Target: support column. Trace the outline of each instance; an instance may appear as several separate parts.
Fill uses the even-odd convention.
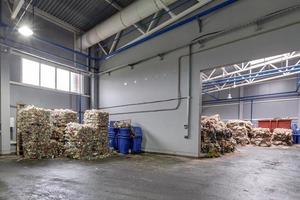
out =
[[[300,99],[298,99],[298,123],[297,124],[300,129]]]
[[[92,109],[96,109],[98,106],[98,87],[97,89],[98,83],[97,75],[92,75],[90,79],[91,94],[90,95],[90,104]]]
[[[244,102],[243,101],[239,101],[239,115],[238,115],[240,120],[243,120],[244,116]],[[244,97],[244,89],[245,88],[241,87],[239,89],[239,95],[240,97]]]
[[[10,85],[9,83],[10,79],[8,57],[9,55],[6,53],[0,52],[0,104],[0,115],[1,129],[1,133],[0,154],[9,154],[10,152]]]

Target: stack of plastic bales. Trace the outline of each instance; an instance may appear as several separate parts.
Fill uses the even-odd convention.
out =
[[[238,120],[229,120],[226,124],[227,128],[231,129],[233,134],[233,137],[236,141],[236,143],[241,145],[244,146],[250,143],[249,135],[251,135],[253,127],[252,123],[248,121]]]
[[[65,156],[74,159],[82,159],[91,160],[105,157],[106,155],[103,154],[100,143],[100,136],[97,131],[93,126],[87,124],[69,123],[66,128],[65,141]]]
[[[232,137],[232,131],[228,128],[227,128],[225,123],[220,120],[220,116],[218,115],[214,115],[212,116],[202,116],[201,121],[201,150],[202,152],[207,154],[208,157],[218,157],[225,153],[233,152],[235,149],[236,143],[234,139]]]
[[[29,159],[38,159],[45,158],[49,157],[49,149],[51,130],[51,110],[35,107],[31,105],[19,110],[17,120],[17,128],[18,136],[21,141],[24,158]]]
[[[277,128],[273,130],[272,143],[274,145],[283,145],[287,146],[288,145],[292,145],[293,143],[293,134],[291,129]]]
[[[52,157],[59,157],[63,155],[64,153],[64,137],[66,128],[68,123],[75,122],[77,122],[77,113],[71,110],[67,109],[54,109],[51,113],[52,123],[53,127],[52,129],[52,133],[50,139],[51,139],[50,144],[51,147],[48,149],[52,151],[51,152]]]
[[[250,137],[251,139],[251,144],[253,144],[257,146],[268,147],[270,147],[272,144],[271,139],[272,141],[272,134],[269,128],[253,128],[253,130]]]
[[[104,155],[109,153],[108,142],[108,129],[109,117],[109,113],[94,109],[90,110],[86,110],[84,114],[84,124],[89,125],[96,129],[96,131],[99,137],[100,153]]]

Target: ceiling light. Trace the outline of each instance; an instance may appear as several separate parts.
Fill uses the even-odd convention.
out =
[[[18,32],[23,35],[23,36],[28,37],[32,35],[33,35],[33,31],[27,26],[23,25],[25,26],[20,26],[22,27],[18,28]]]
[[[227,99],[232,99],[232,97],[231,93],[228,93],[228,95]]]

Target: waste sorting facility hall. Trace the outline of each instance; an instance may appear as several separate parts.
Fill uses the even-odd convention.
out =
[[[130,199],[177,200],[188,199],[221,200],[244,199],[299,200],[300,196],[300,6],[299,0],[76,0],[0,0],[0,200],[31,199]]]

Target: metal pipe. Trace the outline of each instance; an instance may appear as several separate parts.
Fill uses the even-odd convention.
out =
[[[140,0],[133,3],[112,16],[106,20],[97,25],[93,28],[81,36],[81,39],[78,40],[78,46],[82,46],[83,49],[89,48],[95,44],[106,39],[120,31],[125,29],[144,19],[158,11],[164,8],[156,2],[159,0]],[[177,0],[162,0],[165,5],[169,5],[175,2]]]
[[[138,45],[156,37],[170,31],[174,29],[182,26],[191,22],[195,20],[197,20],[201,17],[205,16],[219,10],[232,4],[238,1],[239,0],[226,0],[226,1],[219,4],[210,8],[195,15],[191,17],[181,21],[173,24],[164,28],[145,37],[140,39],[140,40],[134,42],[118,49],[114,52],[105,56],[99,58],[96,60],[103,60],[109,57],[111,57],[128,49]]]
[[[253,119],[253,100],[251,100],[251,120],[250,120],[252,123]]]
[[[91,75],[90,73],[84,70],[78,68],[72,67],[68,65],[55,61],[39,56],[38,56],[34,54],[29,53],[19,49],[7,44],[0,42],[0,46],[1,46],[12,49],[12,53],[16,54],[14,55],[19,55],[21,54],[29,56],[43,60],[47,62],[48,62],[61,66],[65,68],[71,69],[75,71],[80,72],[89,76]],[[54,56],[53,54],[52,56]]]
[[[177,104],[175,107],[171,108],[158,109],[146,110],[135,111],[125,112],[114,113],[110,113],[110,115],[114,115],[133,114],[144,113],[155,112],[172,111],[176,110],[180,107],[182,100],[182,99],[186,99],[189,97],[182,97],[181,90],[181,70],[182,66],[181,65],[181,61],[182,57],[180,56],[177,61],[178,62],[177,67],[178,67],[177,80],[177,98],[170,99],[164,100],[158,100],[150,102],[144,102],[129,104],[114,106],[111,107],[124,107],[136,105],[141,105],[152,104],[157,103],[170,101],[177,100]]]
[[[196,54],[211,50],[224,46],[237,42],[254,37],[278,30],[299,24],[300,22],[300,21],[296,21],[298,22],[294,22],[280,26],[268,30],[257,32],[254,34],[243,37],[226,42],[206,48],[193,52],[193,55]],[[266,15],[242,24],[226,29],[226,31],[221,31],[221,34],[219,34],[213,37],[206,38],[205,41],[207,41],[231,32],[232,30],[236,30],[250,26],[261,20],[263,20],[271,15],[271,13]],[[108,69],[98,73],[98,75],[101,75],[127,67],[134,65],[135,63],[139,63],[147,61],[156,57],[159,57],[159,54],[144,58],[133,63],[125,64],[113,67],[108,67]],[[191,42],[167,51],[160,53],[160,54],[165,55],[169,54],[176,51],[187,47],[191,44],[197,44],[199,40],[195,40]],[[295,5],[295,9],[298,9],[298,4],[296,7]],[[273,15],[271,16],[275,17],[278,15]],[[276,12],[271,12],[274,13],[278,13]]]
[[[187,108],[186,112],[187,118],[187,125],[185,127],[187,130],[187,134],[183,137],[187,139],[190,137],[190,118],[191,118],[190,114],[191,106],[190,107],[191,101],[191,78],[192,62],[192,45],[189,45],[188,52],[189,52],[188,61],[187,83],[188,89],[188,98],[186,104],[187,102]]]
[[[168,14],[168,12],[163,12],[162,14],[158,14],[158,16],[154,19],[153,18],[149,20],[145,20],[145,23],[143,20],[143,23],[140,22],[138,23],[146,27],[149,24],[154,20],[158,21],[160,17],[161,18],[163,16]],[[170,9],[171,11],[181,7],[182,6],[194,0],[183,0],[185,1],[181,0],[179,4],[174,6]],[[137,30],[135,27],[134,29],[132,29],[125,32],[127,33],[123,33],[122,37],[123,36],[124,36],[128,35]],[[100,49],[96,49],[97,51]]]
[[[105,107],[101,107],[98,109],[106,109],[117,108],[128,107],[141,105],[154,104],[159,103],[168,102],[181,99],[186,99],[189,97],[176,97],[178,98],[174,98],[159,100],[151,101],[143,102],[133,103],[127,104],[117,105]]]
[[[160,24],[156,27],[151,30],[147,31],[146,34],[143,35],[124,45],[122,48],[126,46],[144,38],[164,28],[173,23],[174,23],[179,20],[191,13],[202,7],[207,4],[211,2],[213,0],[202,0],[202,1],[197,3],[191,7],[182,12],[168,20]],[[169,13],[168,11],[167,13]]]
[[[37,52],[45,54],[51,56],[53,56],[59,59],[64,59],[62,60],[68,61],[74,63],[74,61],[73,59],[69,59],[58,55],[53,54],[43,50],[37,49],[31,46],[18,42],[15,41],[7,38],[4,38],[0,36],[0,40],[1,38],[4,42],[1,42],[1,44],[11,46],[13,48],[17,49],[17,47],[15,47],[6,43],[3,43],[6,42],[10,42],[21,46]],[[84,67],[88,68],[88,66],[80,63],[79,62],[75,62],[77,64]]]
[[[56,43],[46,39],[38,36],[36,35],[32,35],[31,37],[37,40],[51,45],[62,49],[70,52],[75,54],[86,58],[93,59],[93,60],[97,58],[95,57],[89,57],[89,55],[81,52],[62,45]],[[2,22],[1,21],[0,26],[7,28],[12,31],[16,31],[11,26]]]
[[[297,92],[293,91],[288,91],[290,92],[273,93],[269,94],[257,95],[250,96],[240,97],[229,99],[223,99],[215,100],[203,101],[203,102],[205,105],[210,104],[222,103],[227,102],[231,102],[248,101],[260,99],[269,98],[274,98],[290,96],[298,96],[299,94]]]
[[[232,43],[239,42],[239,41],[247,39],[270,32],[278,30],[291,26],[296,25],[300,23],[300,21],[296,21],[298,22],[293,22],[285,25],[274,28],[264,31],[263,31],[250,35],[236,39],[226,42],[210,47],[193,52],[192,55],[200,53],[206,51],[221,47]],[[117,70],[137,64],[144,62],[159,56],[160,55],[155,55],[140,60],[134,63],[117,66],[101,72],[97,74],[100,75],[101,75]],[[168,54],[188,46],[191,44],[194,44],[198,42],[196,40],[195,42],[185,45],[179,47],[162,53],[164,55]],[[127,114],[140,113],[140,111],[136,111],[138,112],[117,113],[115,113],[115,115],[120,114]],[[180,61],[181,59],[181,58],[189,55],[190,54],[185,54],[180,57]],[[242,27],[240,24],[239,27]],[[151,111],[146,111],[149,112],[153,112]],[[141,113],[143,112],[142,110]]]

